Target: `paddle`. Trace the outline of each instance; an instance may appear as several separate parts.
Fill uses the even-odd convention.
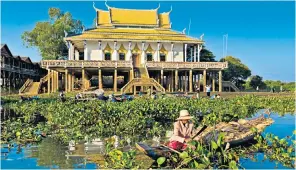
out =
[[[207,127],[208,126],[204,125],[203,126],[192,138],[191,136],[191,140],[192,140],[205,130]]]

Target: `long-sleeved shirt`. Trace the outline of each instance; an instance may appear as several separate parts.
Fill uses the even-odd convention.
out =
[[[185,139],[188,138],[192,137],[194,133],[193,132],[193,126],[194,126],[192,122],[190,121],[185,124],[185,125],[181,122],[183,121],[178,121],[174,123],[174,128],[173,135],[170,139],[170,141],[177,141],[183,143],[184,143]]]

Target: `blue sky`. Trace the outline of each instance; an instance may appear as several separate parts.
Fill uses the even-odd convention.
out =
[[[191,19],[190,36],[199,37],[203,32],[205,35],[206,47],[212,51],[218,60],[222,57],[223,45],[223,34],[228,34],[228,54],[239,58],[252,70],[252,74],[263,76],[264,80],[270,79],[274,80],[291,81],[295,81],[295,6],[294,2],[212,2],[172,2],[166,1],[161,3],[160,12],[165,12],[170,10],[171,4],[173,8],[171,15],[172,26],[174,30],[182,31],[186,27],[188,31],[190,17]],[[1,43],[6,43],[9,47],[14,55],[29,56],[34,61],[40,61],[41,59],[37,49],[25,47],[21,39],[21,35],[24,31],[28,31],[33,29],[36,22],[48,20],[48,8],[53,7],[57,7],[64,11],[70,11],[75,19],[80,19],[87,28],[91,28],[95,13],[91,1],[83,2],[11,2],[1,1]],[[139,9],[152,9],[157,7],[159,2],[154,1],[150,2],[111,2],[107,2],[112,7]],[[106,9],[104,2],[96,2],[96,7],[102,9]]]

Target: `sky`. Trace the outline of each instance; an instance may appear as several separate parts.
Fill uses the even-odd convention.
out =
[[[213,52],[217,60],[223,57],[223,35],[228,33],[228,46],[227,54],[238,58],[251,69],[253,75],[260,75],[265,80],[295,81],[295,6],[294,2],[265,2],[261,1],[255,2],[237,2],[233,1],[217,2],[211,1],[207,2],[197,1],[180,2],[174,1],[117,2],[111,1],[107,4],[112,7],[135,9],[156,9],[160,3],[159,12],[165,12],[169,11],[172,5],[173,10],[170,15],[173,30],[182,31],[185,27],[190,36],[199,38],[203,33],[206,47]],[[51,7],[57,7],[64,11],[68,11],[72,14],[74,18],[82,21],[86,28],[92,28],[93,20],[96,14],[93,5],[93,1],[79,2],[59,2],[55,1],[47,2],[40,2],[36,1],[26,2],[15,2],[1,1],[1,42],[8,45],[13,55],[28,56],[34,61],[41,61],[41,56],[36,48],[26,48],[21,38],[22,32],[32,30],[37,22],[48,21],[48,9]],[[103,1],[98,1],[94,4],[97,8],[107,10]],[[188,32],[190,20],[190,32]]]

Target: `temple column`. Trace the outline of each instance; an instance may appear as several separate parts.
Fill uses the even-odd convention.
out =
[[[184,61],[182,62],[186,62],[187,56],[187,44],[184,44]]]
[[[196,62],[196,45],[194,45],[194,62]]]
[[[174,71],[172,69],[171,74],[171,92],[175,91],[174,90]]]
[[[219,70],[219,92],[222,92],[222,70]]]
[[[72,76],[71,85],[71,91],[75,90],[74,89],[75,78],[75,74],[73,72]]]
[[[88,60],[88,53],[87,42],[88,41],[84,40],[84,60]]]
[[[76,48],[75,53],[75,58],[74,56],[75,60],[79,60],[79,52]]]
[[[85,70],[86,69],[82,68],[82,90],[85,90],[86,86],[85,88]]]
[[[200,62],[200,53],[202,49],[202,45],[200,44],[198,44],[198,62]]]
[[[206,84],[207,86],[206,78],[206,73],[207,75],[206,70],[207,69],[203,70],[203,91],[206,92]]]
[[[164,79],[163,81],[164,78],[163,73],[163,69],[161,69],[161,76],[160,74],[161,78],[161,85],[164,86]]]
[[[102,72],[100,68],[98,70],[98,83],[99,87],[97,88],[102,89],[103,89],[102,78]]]
[[[74,60],[75,50],[73,45],[70,41],[70,49],[71,55],[69,56],[71,56],[70,60]]]
[[[69,91],[68,90],[68,70],[66,67],[65,72],[65,79],[64,77],[65,83],[65,92]]]
[[[52,80],[51,83],[51,92],[55,92],[55,76],[54,72],[56,71],[52,70],[51,73]]]
[[[189,73],[189,92],[192,92],[193,90],[193,85],[192,78],[193,80],[192,75],[192,70],[190,70]]]
[[[114,92],[117,92],[117,69],[115,69],[114,72]]]
[[[51,71],[52,70],[48,69],[48,75],[47,73],[48,79],[47,87],[48,91],[48,94],[52,93],[51,92],[50,83],[51,85],[51,78],[50,80],[51,76]]]
[[[215,92],[215,75],[213,71],[212,74],[212,91]]]
[[[178,87],[179,89],[178,84],[179,83],[178,76],[178,70],[175,70],[175,91],[178,91]]]

